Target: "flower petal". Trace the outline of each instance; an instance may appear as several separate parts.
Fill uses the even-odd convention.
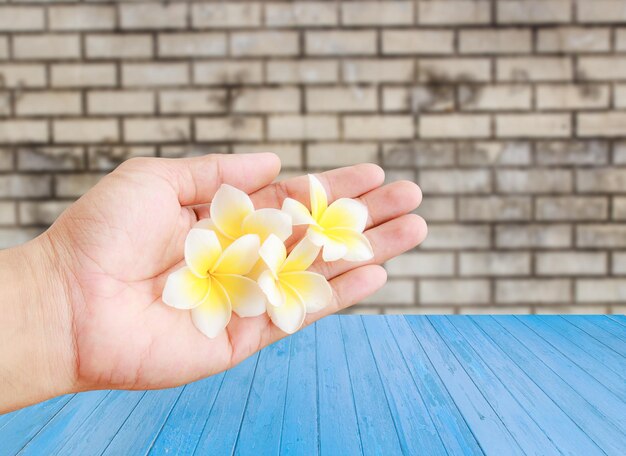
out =
[[[210,338],[215,338],[228,324],[230,320],[232,312],[231,304],[228,296],[222,286],[215,279],[211,279],[211,284],[210,291],[205,300],[199,306],[192,309],[191,314],[192,320],[195,326],[204,334]]]
[[[192,229],[188,234],[185,241],[184,252],[185,262],[192,272],[199,277],[207,277],[209,271],[216,262],[222,252],[222,248],[215,232],[207,229]]]
[[[218,275],[214,278],[220,283],[227,294],[231,303],[233,311],[237,313],[240,317],[254,317],[263,314],[266,310],[266,299],[265,295],[257,283],[249,278],[238,275]]]
[[[282,211],[291,216],[293,225],[306,225],[315,224],[316,222],[309,211],[307,207],[298,201],[290,198],[286,198],[283,202]]]
[[[326,229],[335,228],[345,228],[353,230],[360,233],[364,231],[368,217],[368,211],[366,206],[357,200],[346,198],[341,198],[332,203],[323,214],[320,221],[320,225]]]
[[[278,287],[277,281],[271,271],[267,270],[259,276],[258,283],[260,288],[261,288],[270,304],[271,305],[267,307],[273,307],[271,306],[279,307],[284,304],[284,297],[281,291]]]
[[[259,258],[259,250],[260,244],[259,237],[254,234],[247,234],[237,239],[229,246],[225,249],[213,268],[211,272],[219,274],[233,274],[244,275],[248,274]]]
[[[324,232],[324,228],[316,225],[311,225],[307,230],[306,237],[315,245],[321,247],[326,243],[328,239]]]
[[[369,241],[365,235],[351,230],[340,228],[327,230],[327,233],[330,238],[346,246],[347,250],[345,254],[342,258],[348,261],[366,261],[372,259],[374,255],[373,250]]]
[[[294,290],[303,300],[307,312],[312,313],[321,310],[330,304],[333,294],[331,286],[323,275],[307,271],[299,272],[281,273],[279,277],[281,284],[285,284]]]
[[[252,201],[246,193],[227,184],[222,184],[216,193],[211,203],[210,210],[210,217],[218,228],[226,235],[234,239],[242,236],[242,225],[244,218],[254,211],[254,207]]]
[[[304,304],[299,296],[291,290],[285,287],[282,291],[285,297],[285,301],[283,305],[278,307],[271,305],[267,306],[268,314],[275,325],[288,334],[292,334],[298,330],[303,324],[306,314],[306,310]]]
[[[198,221],[193,227],[193,229],[202,229],[211,230],[215,232],[223,250],[225,248],[233,242],[233,240],[222,233],[210,218],[206,218]]]
[[[346,254],[349,248],[342,242],[332,238],[328,237],[323,247],[322,253],[322,257],[325,262],[329,262],[336,261],[343,258]]]
[[[262,244],[270,234],[276,235],[281,241],[285,241],[292,233],[292,220],[289,215],[277,209],[271,208],[263,208],[255,211],[246,217],[243,222],[243,231],[248,234],[255,234],[259,235]]]
[[[287,257],[281,268],[280,272],[304,271],[310,267],[319,254],[320,248],[311,241],[308,237],[304,237],[292,250]]]
[[[190,309],[199,305],[209,293],[210,285],[210,278],[198,278],[189,268],[185,266],[170,274],[167,279],[162,295],[162,299],[164,303],[172,307],[180,309]]]
[[[320,220],[328,205],[326,192],[324,187],[318,179],[313,175],[309,173],[309,184],[311,204],[311,213],[313,217],[316,221]]]
[[[276,235],[270,235],[259,250],[259,254],[275,278],[285,260],[286,256],[286,249],[284,243]]]

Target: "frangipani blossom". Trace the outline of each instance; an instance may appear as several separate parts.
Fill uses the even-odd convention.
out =
[[[257,316],[265,312],[266,297],[256,282],[244,276],[248,274],[259,258],[260,239],[257,234],[247,234],[235,239],[224,250],[215,232],[207,229],[192,229],[186,238],[184,254],[186,266],[169,275],[162,296],[166,304],[179,309],[191,309],[192,320],[197,328],[208,337],[214,338],[228,325],[233,309],[240,317]]]
[[[307,235],[314,244],[323,248],[323,260],[328,262],[343,259],[350,261],[365,261],[373,258],[373,250],[367,238],[362,234],[365,228],[368,216],[367,208],[361,203],[353,199],[341,198],[328,205],[326,192],[320,181],[314,175],[308,175],[309,179],[311,211],[298,201],[287,197],[283,203],[282,210],[292,217],[294,225],[309,225]]]
[[[317,256],[320,249],[305,237],[287,256],[285,245],[278,237],[271,234],[262,245],[259,253],[268,269],[260,275],[258,282],[268,299],[267,311],[273,323],[287,333],[292,334],[302,326],[307,313],[317,312],[325,307],[332,301],[332,289],[324,276],[307,270]]]

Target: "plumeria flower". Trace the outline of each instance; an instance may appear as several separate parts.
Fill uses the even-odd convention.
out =
[[[309,175],[311,212],[301,203],[288,197],[283,203],[282,210],[292,217],[294,225],[309,225],[307,235],[314,244],[323,248],[323,260],[327,262],[343,259],[350,261],[365,261],[373,258],[373,251],[370,243],[363,233],[368,217],[367,208],[361,203],[353,199],[341,198],[328,205],[326,192],[320,181],[314,175]]]
[[[332,289],[324,276],[307,270],[316,258],[320,249],[306,237],[287,255],[285,245],[277,236],[270,235],[260,248],[260,255],[268,269],[259,276],[258,282],[268,299],[267,311],[273,323],[287,333],[292,334],[302,326],[307,313],[317,312],[325,307],[332,301]]]
[[[228,325],[233,310],[241,317],[258,316],[265,312],[266,297],[256,282],[244,276],[248,274],[259,258],[260,238],[255,234],[247,234],[235,239],[223,250],[215,231],[204,229],[191,229],[185,241],[184,255],[186,266],[169,275],[162,296],[166,304],[179,309],[191,309],[192,320],[197,328],[208,337],[214,338]]]

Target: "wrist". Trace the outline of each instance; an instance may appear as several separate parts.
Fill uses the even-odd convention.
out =
[[[0,413],[74,391],[76,384],[76,372],[74,342],[72,326],[72,308],[68,298],[68,282],[63,262],[46,233],[27,244],[0,252],[0,282],[7,284],[0,293],[0,367]]]

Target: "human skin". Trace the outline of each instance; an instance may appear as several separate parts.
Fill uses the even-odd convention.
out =
[[[308,180],[303,176],[272,184],[280,169],[280,160],[273,154],[215,155],[181,159],[139,158],[126,161],[66,210],[44,234],[21,246],[0,252],[0,414],[62,394],[95,389],[150,389],[172,387],[206,377],[228,369],[286,334],[272,324],[266,314],[252,318],[233,317],[225,332],[214,339],[207,338],[194,327],[189,313],[162,304],[161,296],[167,275],[181,265],[186,234],[199,218],[207,217],[210,199],[223,182],[249,193],[256,207],[279,207],[286,196],[308,202]],[[307,316],[305,325],[352,305],[378,290],[386,281],[386,272],[379,264],[419,244],[426,237],[426,223],[412,212],[421,202],[421,192],[414,183],[403,181],[382,186],[385,173],[376,165],[364,164],[325,172],[318,176],[329,194],[329,202],[341,197],[357,198],[368,207],[370,216],[365,233],[374,248],[374,258],[367,263],[315,262],[312,269],[325,275],[333,288],[334,300],[325,310]],[[297,229],[287,244],[292,245],[303,232]]]

